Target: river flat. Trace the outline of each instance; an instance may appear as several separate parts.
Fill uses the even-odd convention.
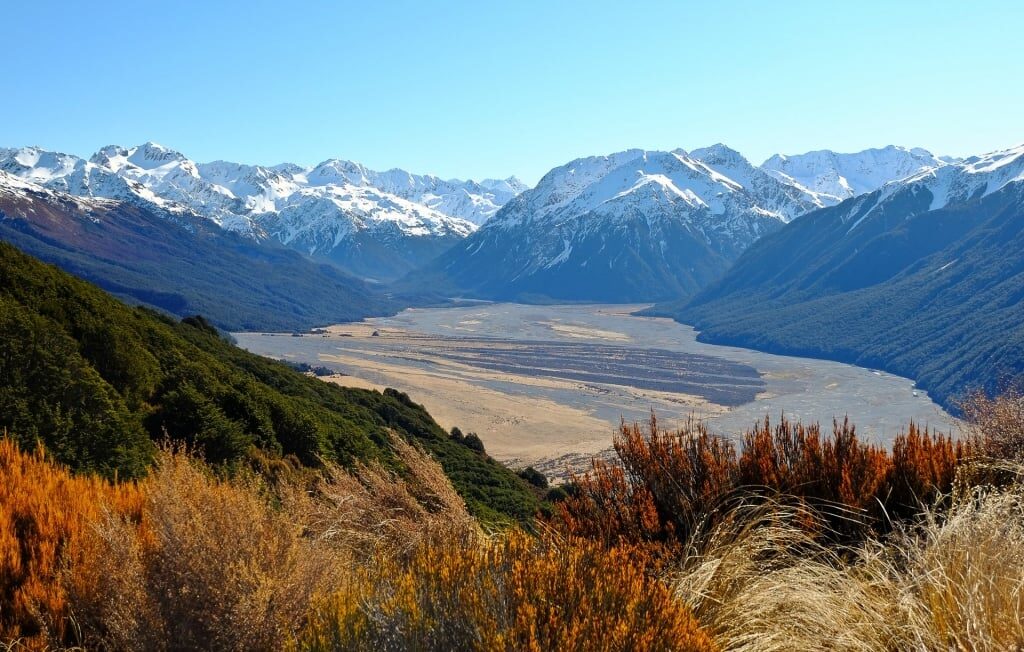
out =
[[[514,464],[537,464],[547,467],[573,465],[607,451],[619,420],[642,421],[654,410],[661,424],[672,427],[691,417],[704,419],[719,433],[733,437],[766,416],[826,424],[848,416],[868,439],[885,445],[911,421],[956,434],[957,422],[908,379],[878,371],[835,362],[771,354],[698,342],[693,328],[667,319],[633,316],[641,305],[559,305],[481,304],[467,307],[407,310],[395,316],[333,326],[314,334],[235,333],[240,346],[262,355],[327,367],[339,373],[324,380],[345,385],[380,389],[394,386],[425,406],[443,426],[478,432],[491,455]]]

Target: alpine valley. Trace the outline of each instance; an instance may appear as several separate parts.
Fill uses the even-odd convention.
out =
[[[724,276],[690,299],[656,307],[653,311],[698,326],[705,341],[734,344],[781,353],[833,359],[888,370],[911,378],[949,408],[956,408],[957,397],[979,387],[994,393],[1024,374],[1024,145],[928,168],[906,178],[801,217],[752,245]]]
[[[393,313],[409,306],[444,304],[450,297],[532,303],[567,302],[658,303],[649,312],[698,326],[703,340],[879,367],[914,379],[948,408],[968,386],[992,388],[1024,370],[1022,219],[1024,147],[961,159],[937,156],[923,149],[891,146],[854,153],[823,151],[771,157],[758,167],[722,143],[689,151],[632,150],[577,159],[550,170],[532,189],[513,178],[477,181],[446,180],[396,169],[378,173],[350,160],[330,159],[314,166],[199,163],[153,142],[136,147],[105,146],[88,159],[31,147],[0,150],[0,238],[127,299],[182,316],[201,312],[221,327],[237,329],[290,330]]]

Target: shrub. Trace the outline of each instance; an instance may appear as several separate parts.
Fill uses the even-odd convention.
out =
[[[583,540],[538,539],[516,531],[486,541],[449,539],[422,548],[406,563],[385,563],[375,569],[376,583],[363,584],[364,594],[357,599],[345,592],[322,605],[299,642],[300,649],[313,650],[667,650],[711,650],[716,648],[683,605],[672,598],[667,586],[643,573],[644,563],[633,558],[644,553],[627,547],[608,550]]]
[[[483,443],[478,434],[470,432],[462,439],[461,444],[478,453],[484,454],[486,451]]]
[[[270,507],[257,480],[251,477],[222,482],[181,453],[163,453],[147,484],[146,520],[151,536],[116,519],[105,519],[97,527],[96,556],[72,571],[78,576],[117,577],[117,582],[95,582],[92,591],[79,592],[74,607],[87,638],[117,649],[271,649],[279,646],[300,627],[312,598],[344,573],[338,557],[316,546],[314,540],[303,538],[301,526],[284,513]]]
[[[392,445],[405,471],[401,477],[379,466],[361,466],[355,476],[330,463],[321,476],[297,469],[280,471],[281,484],[272,486],[243,471],[231,479],[220,479],[209,467],[179,450],[158,452],[156,466],[143,482],[115,484],[94,477],[76,476],[50,462],[42,452],[23,454],[11,440],[0,440],[0,641],[14,641],[31,648],[77,645],[115,649],[280,649],[300,631],[315,599],[359,579],[358,569],[379,557],[401,559],[431,539],[476,536],[476,524],[438,464],[421,450],[393,435]]]
[[[980,455],[996,460],[1024,462],[1024,390],[1019,386],[1014,386],[996,398],[992,398],[981,392],[970,395],[960,406],[967,424],[968,436]]]
[[[546,476],[531,466],[529,466],[517,472],[519,476],[538,489],[548,489],[549,484]]]
[[[0,442],[0,641],[18,640],[30,647],[42,647],[55,643],[72,642],[74,632],[70,620],[69,592],[61,574],[66,564],[78,564],[86,553],[90,525],[109,514],[136,524],[140,521],[143,509],[143,494],[139,486],[133,483],[113,484],[95,477],[76,477],[50,462],[40,448],[31,453],[22,452],[11,439],[3,438]]]
[[[558,504],[556,525],[571,534],[599,539],[610,545],[620,541],[647,541],[678,545],[686,542],[691,533],[712,523],[734,502],[787,499],[809,504],[824,517],[823,534],[849,542],[863,536],[869,527],[889,528],[891,519],[909,519],[919,512],[920,507],[952,489],[958,465],[969,454],[969,446],[945,436],[920,430],[915,424],[895,438],[892,452],[860,440],[852,423],[834,421],[831,436],[822,436],[818,425],[806,426],[783,419],[774,427],[767,419],[741,437],[739,452],[730,441],[710,433],[705,424],[691,420],[675,433],[659,430],[653,415],[646,433],[638,424],[622,425],[614,443],[619,465],[594,460],[590,473],[574,478],[575,493]]]

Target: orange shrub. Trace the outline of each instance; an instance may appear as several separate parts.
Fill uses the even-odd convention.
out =
[[[892,463],[888,484],[891,492],[886,505],[899,514],[930,504],[936,499],[939,493],[949,493],[956,478],[960,463],[973,455],[970,443],[937,433],[932,434],[926,429],[922,431],[912,421],[907,432],[896,437],[892,449]]]
[[[908,432],[895,437],[892,452],[859,439],[850,421],[834,422],[831,434],[823,437],[818,425],[807,426],[784,419],[773,427],[767,418],[741,437],[739,452],[729,440],[711,434],[704,424],[692,420],[677,432],[659,431],[653,417],[646,433],[636,424],[623,424],[614,442],[619,466],[595,461],[591,473],[574,478],[573,493],[559,505],[554,522],[560,530],[612,544],[623,541],[684,543],[695,530],[713,525],[730,503],[766,498],[803,501],[821,513],[828,531],[843,538],[862,536],[866,526],[888,527],[887,518],[908,518],[918,513],[920,504],[932,502],[940,492],[950,492],[959,461],[968,455],[968,446],[944,436],[923,431],[912,423]]]
[[[62,570],[82,555],[89,522],[96,522],[106,509],[126,518],[138,521],[141,517],[144,499],[141,489],[133,483],[115,485],[95,477],[73,476],[65,469],[49,462],[41,449],[31,453],[22,452],[12,440],[3,437],[0,441],[0,641],[18,641],[31,648],[42,648],[54,642],[65,642],[70,633],[68,595]]]
[[[602,650],[714,650],[715,646],[681,601],[676,600],[667,586],[645,574],[644,552],[632,547],[607,548],[581,539],[534,538],[519,531],[488,540],[449,540],[425,546],[407,562],[384,561],[364,583],[364,593],[356,600],[351,593],[342,593],[322,606],[298,644],[299,649],[314,650],[477,650],[481,651]]]

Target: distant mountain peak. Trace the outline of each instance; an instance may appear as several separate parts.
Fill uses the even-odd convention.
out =
[[[429,266],[425,279],[438,274],[461,289],[484,298],[522,300],[533,296],[559,299],[609,301],[643,301],[692,292],[722,272],[735,257],[759,237],[777,229],[794,216],[818,207],[806,193],[791,187],[752,167],[741,155],[723,145],[692,152],[631,149],[606,155],[579,158],[550,170],[533,189],[521,193],[475,233]]]
[[[827,204],[835,204],[845,199],[876,190],[891,181],[909,177],[928,169],[948,165],[946,161],[921,148],[910,148],[893,145],[850,153],[839,153],[829,150],[818,150],[796,155],[776,154],[765,161],[760,168],[783,182],[809,190]]]
[[[741,154],[737,151],[721,143],[717,143],[710,146],[693,150],[689,154],[691,157],[706,163],[713,161],[719,161],[725,163],[733,163],[750,165],[749,161]]]

